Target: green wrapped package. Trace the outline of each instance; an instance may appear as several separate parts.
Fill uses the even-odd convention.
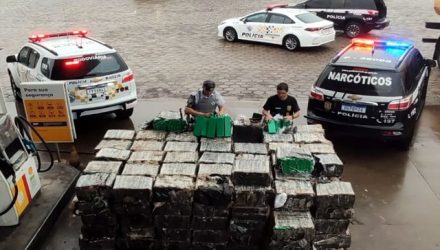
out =
[[[232,133],[232,119],[229,115],[225,115],[224,118],[224,126],[225,124],[224,133],[224,137],[231,137]]]
[[[216,130],[217,120],[221,119],[214,116],[212,116],[208,118],[207,126],[207,130],[206,137],[211,138],[215,138],[216,136]]]
[[[277,124],[277,121],[273,119],[269,121],[267,126],[268,130],[269,135],[270,134],[274,134],[278,133],[278,128],[279,128]]]
[[[194,135],[198,137],[205,137],[207,133],[207,130],[208,118],[203,116],[197,116],[195,120]]]
[[[232,121],[231,117],[227,115],[221,116],[213,115],[215,116],[205,117],[200,116],[196,117],[194,131],[194,135],[199,137],[218,138],[227,137],[231,137],[232,133]]]
[[[225,121],[222,117],[218,116],[220,117],[217,117],[216,122],[217,131],[216,133],[217,137],[225,137]]]
[[[311,174],[314,168],[314,163],[313,159],[308,159],[304,157],[299,158],[295,157],[288,157],[290,158],[279,159],[281,169],[284,174],[294,174],[298,173],[302,174],[304,173]]]

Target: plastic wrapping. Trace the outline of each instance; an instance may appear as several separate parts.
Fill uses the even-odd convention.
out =
[[[297,241],[304,240],[310,243],[313,241],[315,234],[315,227],[311,216],[309,212],[296,212],[274,211],[274,219],[275,223],[273,228],[273,232],[271,245],[277,244],[278,245],[285,245],[293,241]]]
[[[234,163],[235,155],[232,153],[220,153],[208,152],[204,152],[202,156],[199,161],[201,163],[223,164],[228,164],[232,165]]]
[[[95,157],[98,160],[111,160],[122,161],[126,161],[129,159],[131,152],[130,150],[124,150],[112,148],[104,148],[100,150],[99,150]]]
[[[277,149],[276,156],[278,165],[280,166],[283,173],[287,175],[292,174],[307,174],[312,173],[315,163],[314,159],[309,151],[301,148],[287,147],[280,147]]]
[[[103,138],[108,140],[110,139],[121,140],[133,140],[133,139],[135,135],[135,131],[133,130],[118,130],[110,129],[109,131],[108,129]]]
[[[201,140],[200,147],[200,151],[203,152],[207,151],[212,152],[232,152],[232,142],[228,139],[219,138],[217,139],[212,139],[202,138]]]
[[[83,173],[87,174],[96,173],[108,173],[119,174],[120,171],[122,167],[123,162],[119,161],[92,161],[88,163],[86,167],[83,171]]]
[[[95,150],[99,150],[105,148],[111,148],[127,150],[130,149],[131,145],[132,145],[132,141],[128,140],[119,140],[103,139],[95,148]]]
[[[234,167],[232,171],[232,180],[235,185],[244,185],[265,186],[270,186],[272,178],[271,177],[270,164],[268,160],[236,160]]]
[[[199,167],[198,173],[198,177],[211,176],[231,176],[233,166],[228,164],[200,164]]]
[[[319,174],[327,177],[339,177],[342,175],[343,171],[343,164],[339,157],[335,154],[316,154],[315,156],[318,160],[318,167],[321,173]]]
[[[238,154],[242,153],[251,154],[261,154],[266,155],[269,153],[268,152],[266,144],[262,143],[234,143],[234,152]]]
[[[300,148],[300,144],[293,143],[279,142],[272,142],[268,144],[269,146],[269,151],[272,152],[276,152],[279,147],[289,148],[290,147],[296,148]]]
[[[196,171],[197,167],[196,164],[186,163],[164,163],[161,168],[160,170],[160,174],[163,175],[171,175],[184,176],[188,176],[194,178],[196,177]]]
[[[306,133],[300,132],[302,133],[295,133],[294,136],[294,142],[297,143],[303,144],[318,143],[322,143],[331,144],[331,142],[325,138],[323,133],[318,132],[310,133]]]
[[[321,124],[315,124],[311,125],[299,125],[295,126],[293,130],[295,134],[296,133],[319,133],[324,134],[324,130]]]
[[[164,163],[196,163],[198,160],[198,152],[167,152],[165,158]]]
[[[162,162],[165,154],[165,152],[159,151],[135,151],[134,153],[133,151],[128,161],[128,163],[136,163],[153,164],[157,164]]]
[[[136,136],[136,140],[151,140],[164,141],[167,135],[167,132],[162,131],[148,130],[141,130],[143,131],[139,131]]]
[[[293,135],[291,134],[270,134],[266,132],[263,133],[264,137],[264,143],[278,142],[291,143],[293,142]]]
[[[138,141],[134,141],[131,147],[131,150],[134,151],[162,151],[165,143],[161,141],[147,140],[136,140]]]
[[[76,184],[76,193],[79,201],[97,201],[101,200],[105,201],[107,199],[111,197],[111,192],[113,184],[116,178],[116,174],[100,173],[93,174],[81,175],[78,180]]]
[[[310,182],[308,181],[292,180],[288,180],[284,181],[276,180],[275,183],[275,187],[277,196],[281,194],[286,194],[286,200],[284,204],[280,204],[277,209],[281,210],[292,211],[308,211],[313,204],[314,192],[313,188]]]
[[[192,132],[176,133],[170,132],[166,138],[166,141],[172,141],[189,142],[197,142],[197,137],[194,136]]]
[[[158,174],[160,166],[157,164],[139,164],[127,163],[124,167],[124,169],[122,173],[122,175],[130,175],[149,176],[155,178]]]
[[[154,200],[159,201],[183,204],[191,206],[192,204],[195,186],[193,178],[187,176],[165,175],[159,175],[156,179],[154,186]]]
[[[138,203],[147,203],[147,204],[151,201],[153,184],[153,180],[151,177],[141,176],[117,176],[113,188],[114,202],[135,204]]]
[[[169,151],[182,152],[196,152],[198,147],[198,143],[190,142],[178,142],[170,141],[166,143],[164,151],[171,152]]]
[[[205,177],[198,177],[196,183],[196,188],[194,196],[194,201],[200,204],[212,206],[225,207],[229,205],[233,200],[233,196],[234,188],[231,181],[229,177],[215,176],[209,176]]]

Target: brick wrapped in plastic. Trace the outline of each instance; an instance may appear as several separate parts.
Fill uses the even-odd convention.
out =
[[[190,132],[178,133],[170,132],[166,138],[166,141],[172,141],[189,142],[197,142],[197,137],[192,134],[194,133]]]
[[[229,234],[228,231],[222,230],[198,230],[194,229],[193,231],[193,235],[192,239],[193,243],[227,243],[229,238]]]
[[[289,244],[289,242],[300,243],[295,241],[305,240],[309,244],[313,241],[315,233],[315,229],[312,218],[309,212],[296,212],[278,211],[274,211],[274,222],[273,233],[271,242],[270,246],[284,246]]]
[[[156,228],[174,228],[178,229],[179,228],[190,228],[191,226],[191,216],[187,215],[188,216],[180,215],[158,215],[154,217],[154,224]]]
[[[191,242],[189,241],[184,241],[166,240],[159,240],[155,241],[155,249],[158,250],[187,250],[191,249]]]
[[[317,250],[339,249],[346,249],[350,247],[351,245],[351,235],[347,232],[348,233],[340,234],[316,234],[315,237],[313,244],[314,249]]]
[[[234,152],[237,154],[243,153],[248,154],[260,154],[267,155],[268,153],[267,147],[266,144],[262,143],[234,143]]]
[[[192,243],[192,250],[228,250],[228,244],[226,243]]]
[[[92,201],[96,203],[100,201],[106,202],[106,200],[110,199],[112,195],[112,187],[114,182],[116,178],[116,174],[101,173],[92,174],[84,175],[80,176],[76,184],[76,195],[80,201]]]
[[[339,177],[342,175],[343,171],[343,164],[339,157],[335,154],[316,154],[315,156],[318,160],[317,164],[317,168],[320,170],[320,174],[327,177]]]
[[[194,203],[193,210],[193,216],[202,217],[228,217],[230,213],[230,208],[232,204],[228,204],[228,206],[224,207],[213,206],[205,205],[198,203]]]
[[[122,149],[127,150],[131,148],[132,142],[131,140],[119,140],[103,139],[95,148],[95,150],[99,150],[103,148],[109,148]]]
[[[116,245],[115,246],[116,242],[115,237],[103,237],[99,239],[85,239],[83,235],[79,235],[79,246],[81,250],[93,250],[98,249],[107,250],[111,250],[115,249]]]
[[[81,228],[81,233],[84,239],[93,240],[95,240],[105,238],[114,238],[117,236],[118,230],[118,226],[116,225],[112,226],[106,225],[95,225],[91,226],[83,225]]]
[[[234,206],[256,207],[267,206],[267,205],[271,206],[274,201],[274,195],[275,197],[274,191],[271,187],[267,187],[245,186],[234,186],[235,192],[235,201]]]
[[[154,216],[167,215],[173,215],[190,216],[192,213],[193,209],[191,204],[187,203],[181,204],[177,203],[165,202],[154,202],[153,214]]]
[[[149,235],[149,234],[142,231],[133,231],[135,232],[130,232],[124,235],[118,239],[117,244],[117,249],[153,249],[154,239],[154,235]]]
[[[194,142],[182,142],[168,141],[166,143],[164,151],[171,152],[171,151],[180,152],[196,152],[198,147],[198,143]]]
[[[161,168],[160,173],[160,175],[169,175],[188,176],[194,178],[196,177],[196,171],[197,167],[196,164],[188,163],[164,163]]]
[[[234,220],[239,220],[239,221],[243,220],[262,221],[266,221],[269,217],[271,211],[270,206],[253,207],[237,206],[233,206],[231,210],[231,219]]]
[[[250,154],[239,154],[236,156],[236,160],[251,160],[266,161],[270,161],[270,157],[268,155]]]
[[[131,147],[131,150],[134,151],[159,151],[163,150],[163,149],[165,142],[160,141],[148,140],[136,140],[138,141],[134,141]]]
[[[242,220],[237,220],[233,219],[230,223],[229,229],[230,235],[230,244],[251,246],[256,245],[261,245],[263,237],[265,232],[266,222],[264,221]]]
[[[204,152],[202,156],[199,161],[200,163],[217,164],[228,164],[232,165],[234,162],[235,158],[235,154],[231,153],[222,153],[208,152]]]
[[[275,143],[273,142],[282,143],[292,143],[293,141],[293,135],[291,134],[286,134],[280,133],[274,134],[270,134],[266,132],[263,133],[264,137],[264,143]]]
[[[136,136],[136,140],[149,140],[164,141],[167,135],[167,132],[163,131],[149,130],[141,130],[143,131],[139,131]]]
[[[92,227],[95,225],[101,225],[105,226],[114,227],[118,225],[118,224],[117,216],[110,211],[111,210],[107,210],[107,211],[103,213],[89,214],[82,214],[81,216],[81,220],[83,224],[83,225],[87,226]]]
[[[201,204],[212,206],[225,207],[229,205],[233,200],[233,196],[234,188],[231,181],[229,177],[219,176],[209,176],[205,177],[198,177],[196,183],[196,188],[194,196],[194,201]]]
[[[345,219],[315,219],[314,222],[317,235],[318,234],[343,234],[347,231],[350,221],[351,220]]]
[[[263,160],[236,160],[234,167],[232,171],[232,180],[235,185],[244,185],[265,186],[270,186],[272,180],[271,175],[270,164],[268,159]]]
[[[192,222],[191,226],[193,229],[204,230],[227,230],[229,226],[229,218],[227,217],[205,217],[193,216],[192,218]]]
[[[312,185],[309,181],[295,180],[284,180],[286,181],[279,180],[275,180],[275,189],[277,195],[275,201],[275,208],[279,210],[292,211],[308,211],[313,204],[314,192]]]
[[[112,148],[104,148],[100,150],[99,150],[96,155],[95,158],[98,160],[122,161],[126,161],[129,159],[131,152],[130,150],[124,150]]]
[[[164,175],[159,175],[156,179],[154,186],[154,201],[161,202],[167,202],[176,203],[184,205],[192,205],[193,198],[195,185],[193,178],[186,176]]]
[[[123,162],[121,161],[92,161],[88,163],[86,167],[83,171],[84,174],[101,173],[108,173],[119,174],[120,171],[122,167]]]
[[[198,173],[198,177],[213,176],[221,176],[230,177],[232,173],[232,170],[233,166],[228,164],[200,164],[199,167]]]
[[[167,152],[165,158],[164,163],[197,163],[199,157],[198,152]]]
[[[146,236],[154,237],[153,217],[152,217],[151,213],[137,213],[139,214],[134,214],[126,215],[128,214],[121,215],[119,216],[120,226],[120,230],[122,234],[126,234],[132,232],[138,232]]]
[[[300,134],[299,132],[294,134],[294,142],[297,143],[303,144],[318,143],[324,143],[331,144],[331,142],[325,138],[324,134],[319,132],[309,133],[301,132]]]
[[[135,135],[135,131],[133,130],[118,130],[110,129],[109,131],[108,129],[103,138],[103,139],[110,140],[129,140],[132,141]]]
[[[165,228],[159,228],[161,229],[157,229],[157,235],[160,240],[164,243],[171,241],[179,241],[190,242],[191,240],[191,229],[183,229]]]
[[[158,175],[159,171],[160,165],[156,164],[145,164],[127,163],[125,165],[121,175],[129,175],[148,176],[154,178]]]
[[[201,138],[200,149],[201,153],[206,151],[211,152],[232,152],[232,143],[230,139],[231,138],[221,138],[213,139]]]
[[[313,172],[315,162],[310,152],[306,150],[301,148],[287,147],[278,147],[276,154],[277,162],[281,169],[283,173],[288,175],[295,174],[305,174],[303,173],[309,174]]]
[[[134,163],[153,164],[157,164],[162,162],[165,154],[165,152],[159,151],[135,151],[134,153],[133,151],[128,161],[128,163]]]
[[[293,128],[293,132],[296,133],[320,133],[324,134],[324,130],[321,124],[314,124],[312,125],[298,125]]]
[[[153,180],[151,177],[141,176],[126,176],[122,175],[117,177],[113,187],[114,202],[118,203],[137,204],[149,204],[151,201],[153,184]]]
[[[272,142],[268,144],[270,153],[271,152],[276,152],[279,147],[283,147],[287,148],[292,147],[296,148],[300,148],[300,144],[293,143],[277,142]]]
[[[353,190],[350,182],[345,182],[336,181],[328,183],[318,183],[316,186],[316,212],[315,217],[320,218],[342,219],[347,218],[351,218],[353,214],[353,210],[355,199],[355,194]]]
[[[301,148],[302,148],[309,151],[310,152],[314,155],[317,154],[335,154],[335,151],[333,145],[330,143],[314,143],[310,144],[301,144]]]

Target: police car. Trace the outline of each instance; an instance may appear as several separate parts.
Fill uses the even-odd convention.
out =
[[[287,50],[292,51],[302,47],[308,47],[319,46],[331,42],[335,40],[335,32],[332,22],[325,20],[305,10],[298,10],[286,8],[289,5],[269,5],[266,9],[252,13],[243,17],[239,17],[225,20],[218,27],[218,36],[230,42],[238,40],[246,40],[267,43],[283,45]]]
[[[319,16],[330,21],[334,22],[336,28],[344,31],[348,37],[353,38],[370,31],[374,29],[383,29],[389,25],[389,20],[386,18],[387,14],[387,8],[383,0],[308,0],[293,6],[289,6],[292,8],[306,9],[309,11],[314,12]]]
[[[335,132],[340,132],[363,136],[373,136],[398,141],[403,148],[408,148],[411,144],[416,123],[422,112],[425,102],[430,71],[430,67],[435,66],[434,61],[423,58],[418,49],[406,42],[359,39],[353,39],[351,44],[344,49],[328,64],[311,89],[306,117],[309,123],[320,123],[329,129],[336,128]]]
[[[137,100],[136,87],[133,74],[115,49],[106,44],[86,36],[88,31],[74,31],[70,32],[35,35],[30,37],[28,43],[24,45],[17,55],[7,56],[7,68],[13,93],[16,99],[21,99],[20,86],[22,82],[43,81],[65,81],[67,86],[73,118],[103,113],[115,113],[118,117],[123,118],[131,116]]]

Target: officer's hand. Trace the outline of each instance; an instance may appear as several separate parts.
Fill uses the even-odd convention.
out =
[[[289,120],[293,120],[293,116],[287,115],[289,116],[284,116],[284,119]]]
[[[273,118],[271,114],[267,114],[265,117],[265,121],[269,121]]]

